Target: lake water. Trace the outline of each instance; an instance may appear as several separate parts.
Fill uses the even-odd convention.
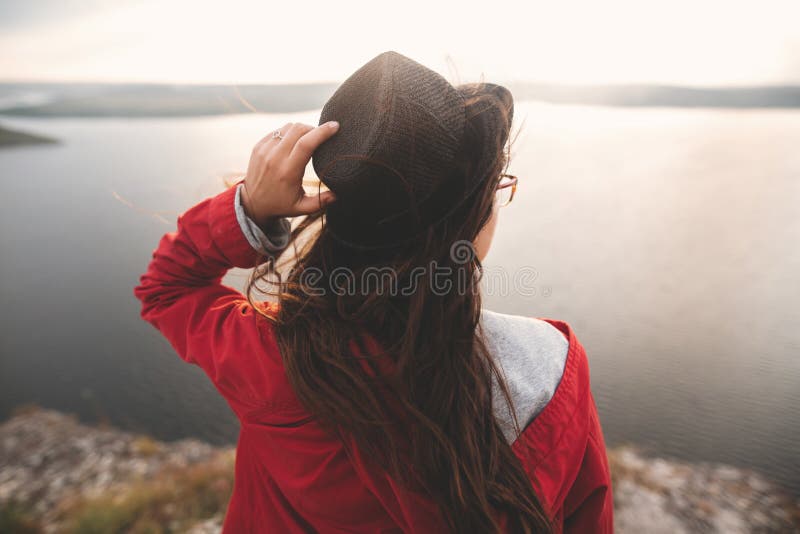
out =
[[[609,444],[635,443],[656,454],[754,467],[800,495],[800,159],[800,112],[599,108],[518,103],[516,116],[523,129],[515,145],[510,171],[521,176],[515,203],[503,209],[488,269],[535,270],[536,295],[488,294],[485,305],[497,311],[563,319],[572,325],[589,355],[595,396]],[[218,443],[234,441],[238,427],[226,406],[199,370],[180,361],[164,338],[139,318],[139,304],[131,293],[162,233],[174,230],[177,214],[220,190],[224,173],[245,170],[251,146],[269,130],[294,120],[316,125],[318,112],[286,115],[259,115],[182,119],[93,120],[1,119],[4,125],[60,138],[61,145],[0,149],[0,290],[4,314],[0,330],[0,417],[23,403],[36,403],[167,439],[195,436]],[[247,272],[234,269],[224,281],[242,289]]]

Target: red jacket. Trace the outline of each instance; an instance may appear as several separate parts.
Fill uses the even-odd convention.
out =
[[[167,338],[182,359],[201,366],[241,422],[236,459],[234,490],[223,525],[226,533],[269,532],[377,533],[382,532],[436,533],[445,531],[443,520],[432,503],[422,496],[406,492],[385,474],[370,469],[358,452],[349,458],[342,443],[323,432],[299,403],[287,379],[269,322],[257,314],[241,292],[221,284],[221,278],[232,267],[250,268],[267,258],[250,245],[241,230],[234,211],[235,186],[200,202],[178,217],[177,231],[164,234],[133,294],[142,302],[141,315]],[[551,400],[511,446],[531,478],[538,482],[539,498],[547,509],[554,511],[556,526],[566,532],[613,532],[612,491],[604,440],[590,386],[586,353],[568,323],[542,317],[567,337],[569,345],[564,374]],[[273,304],[264,304],[264,311],[274,312]]]

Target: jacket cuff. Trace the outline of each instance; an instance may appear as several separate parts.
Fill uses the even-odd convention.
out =
[[[261,227],[246,215],[241,200],[241,190],[245,185],[240,181],[236,186],[234,205],[237,221],[243,234],[253,249],[267,255],[273,255],[283,250],[287,247],[289,241],[291,230],[291,226],[289,220],[285,218],[276,219],[266,227]]]
[[[238,184],[243,182],[243,179],[234,186],[230,187],[210,199],[207,222],[213,244],[223,257],[227,267],[252,268],[265,261],[271,254],[264,251],[254,249],[242,231],[237,217],[234,203]]]

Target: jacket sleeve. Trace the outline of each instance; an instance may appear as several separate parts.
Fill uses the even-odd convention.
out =
[[[589,406],[589,431],[587,444],[578,475],[564,501],[564,533],[613,533],[613,496],[606,448],[595,403],[590,390],[587,394]]]
[[[215,196],[204,199],[177,217],[177,231],[166,233],[161,239],[144,274],[140,277],[134,293],[141,303],[141,317],[160,331],[183,360],[200,366],[237,412],[235,405],[256,397],[246,387],[248,375],[252,374],[253,356],[249,356],[248,343],[256,343],[258,334],[254,324],[256,314],[242,293],[221,283],[222,276],[232,267],[252,268],[283,248],[288,240],[289,224],[285,219],[277,221],[274,227],[262,230],[245,216],[240,204],[240,181]]]

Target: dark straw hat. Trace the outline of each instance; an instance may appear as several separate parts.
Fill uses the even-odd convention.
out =
[[[386,51],[367,62],[341,84],[323,107],[318,124],[333,120],[340,122],[339,131],[314,151],[312,162],[317,176],[337,196],[337,201],[327,207],[326,222],[329,231],[342,242],[356,248],[371,249],[392,247],[412,240],[426,229],[447,217],[488,178],[488,174],[497,162],[498,148],[505,144],[513,115],[513,99],[509,90],[502,86],[485,82],[454,86],[436,72],[394,51]],[[481,93],[489,94],[479,115],[481,154],[465,154],[466,98]],[[468,177],[457,171],[458,158],[473,158],[477,167]],[[500,107],[507,109],[508,120],[503,118]]]

